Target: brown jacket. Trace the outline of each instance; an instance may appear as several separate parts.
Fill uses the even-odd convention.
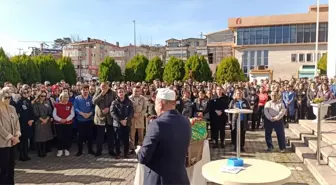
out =
[[[21,136],[20,126],[18,116],[14,107],[10,105],[6,106],[4,106],[0,107],[0,148],[12,147],[12,143],[11,138],[14,136],[18,137]]]

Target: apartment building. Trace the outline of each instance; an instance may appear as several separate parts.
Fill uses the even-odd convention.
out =
[[[173,38],[166,41],[166,60],[170,60],[168,59],[173,56],[182,60],[185,61],[191,56],[197,54],[205,57],[206,58],[208,57],[207,52],[208,54],[207,48],[206,39],[196,38],[191,38],[179,40]]]
[[[165,47],[158,45],[155,46],[143,45],[135,47],[134,45],[131,45],[127,46],[121,47],[125,53],[125,59],[124,57],[125,63],[126,63],[133,58],[136,54],[139,55],[143,55],[147,57],[150,60],[155,57],[157,56],[161,58],[161,60],[165,61],[166,56],[165,51]]]
[[[207,44],[208,61],[210,68],[213,72],[215,72],[216,66],[226,57],[233,56],[234,35],[234,32],[228,29],[223,30],[210,33],[205,35],[206,36]]]
[[[63,48],[63,56],[71,57],[72,61],[75,66],[76,71],[79,76],[98,76],[99,65],[104,59],[105,57],[110,56],[115,58],[117,63],[121,66],[121,69],[124,65],[124,57],[123,50],[117,45],[112,44],[102,40],[96,39],[86,38],[88,39],[83,41],[72,43]]]
[[[299,68],[304,65],[314,65],[314,58],[317,57],[318,61],[322,55],[327,52],[328,34],[328,5],[320,5],[319,28],[319,37],[316,38],[316,16],[317,6],[310,6],[307,13],[281,15],[261,16],[247,17],[229,18],[228,23],[228,28],[234,32],[235,41],[233,48],[234,55],[240,62],[243,70],[246,75],[248,75],[250,70],[257,66],[263,66],[272,69],[274,72],[273,79],[288,79],[292,77],[296,77]],[[319,45],[319,53],[315,57],[315,45],[316,39],[318,39]]]

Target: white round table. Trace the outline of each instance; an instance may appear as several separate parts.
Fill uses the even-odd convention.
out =
[[[241,114],[250,114],[254,112],[250,109],[226,109],[225,112],[227,113],[234,114],[238,114],[237,121],[237,127],[236,132],[237,130],[236,143],[236,151],[237,149],[236,154],[237,158],[241,157],[240,156],[240,150],[241,150],[240,146],[241,140],[240,142],[241,138],[241,120],[240,118]]]
[[[286,183],[286,180],[291,177],[291,172],[288,168],[283,165],[273,162],[255,159],[244,159],[244,165],[245,169],[236,174],[233,174],[220,171],[227,163],[227,159],[222,159],[224,160],[219,160],[210,162],[206,164],[202,167],[202,174],[207,180],[218,184],[225,185],[252,185],[250,184],[257,185],[278,185]]]

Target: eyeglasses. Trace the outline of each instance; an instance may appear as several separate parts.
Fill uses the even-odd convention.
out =
[[[44,98],[46,97],[46,95],[42,95],[39,97]]]
[[[5,96],[4,99],[7,100],[11,99],[11,96]]]

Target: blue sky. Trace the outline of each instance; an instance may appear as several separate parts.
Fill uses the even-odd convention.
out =
[[[316,3],[316,0],[200,0],[0,0],[0,15],[1,19],[0,38],[0,46],[4,47],[6,51],[13,55],[18,53],[17,48],[22,48],[26,50],[29,46],[38,46],[38,43],[21,43],[17,41],[52,41],[57,38],[62,37],[67,37],[71,35],[77,35],[83,39],[88,37],[101,39],[113,43],[119,41],[121,45],[127,45],[133,42],[133,20],[136,20],[137,39],[137,43],[150,44],[152,39],[152,44],[164,44],[166,39],[175,38],[200,37],[201,32],[206,33],[226,29],[228,17],[236,17],[266,15],[298,13],[304,13],[308,11],[308,6]],[[326,4],[329,0],[321,0],[321,4]]]

